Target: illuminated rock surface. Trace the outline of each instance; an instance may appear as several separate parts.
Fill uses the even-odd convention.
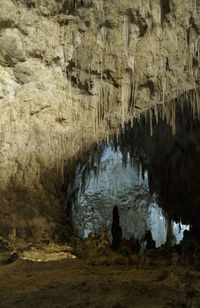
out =
[[[73,231],[67,223],[63,212],[65,192],[69,192],[67,199],[71,197],[76,164],[81,157],[83,161],[93,155],[94,143],[107,138],[114,132],[119,136],[119,126],[145,112],[145,118],[149,126],[142,125],[143,132],[147,129],[153,135],[153,122],[166,117],[166,121],[172,129],[172,135],[176,135],[176,120],[174,102],[178,99],[183,106],[189,99],[193,108],[193,115],[189,120],[199,117],[200,43],[200,5],[198,0],[189,1],[183,0],[180,5],[177,1],[158,1],[102,0],[64,1],[48,0],[44,1],[34,0],[5,0],[1,2],[0,19],[0,197],[0,238],[12,247],[24,249],[32,244],[68,241]],[[189,225],[193,220],[196,229],[199,221],[195,204],[187,215],[188,197],[182,206],[175,207],[177,200],[169,199],[171,186],[165,188],[162,181],[160,187],[156,181],[162,175],[149,165],[148,176],[155,178],[149,182],[150,192],[162,197],[162,207],[170,217],[177,222],[182,218],[185,225]],[[170,180],[169,165],[161,172]],[[121,140],[119,144],[121,152],[126,148]],[[159,135],[163,139],[161,122]],[[196,144],[196,140],[191,138],[191,144]],[[190,184],[187,193],[191,195]],[[158,159],[158,167],[163,162]],[[149,198],[145,195],[142,202]],[[169,164],[175,162],[168,159]],[[146,192],[145,184],[142,189]],[[136,175],[132,169],[134,179]]]
[[[122,165],[122,154],[119,149],[115,153],[111,146],[107,146],[103,152],[98,169],[98,174],[95,176],[93,169],[87,175],[84,183],[85,187],[84,191],[81,190],[81,182],[78,196],[76,201],[72,205],[70,209],[70,216],[72,224],[76,233],[83,238],[88,236],[91,232],[98,235],[103,225],[106,229],[108,237],[111,244],[112,240],[111,228],[113,217],[113,209],[116,204],[118,209],[123,238],[129,239],[133,236],[138,239],[141,245],[145,248],[145,236],[148,230],[150,230],[157,247],[165,244],[167,237],[168,224],[172,223],[172,232],[174,239],[172,245],[179,244],[183,237],[183,231],[190,227],[177,224],[175,222],[170,222],[167,216],[157,204],[154,197],[150,195],[147,171],[144,175],[144,180],[140,171],[138,171],[137,157],[135,157],[135,162],[131,163],[130,158],[127,159],[126,167]]]
[[[200,307],[199,269],[200,265],[199,251],[200,225],[199,197],[200,185],[199,124],[200,108],[199,93],[200,71],[200,0],[149,0],[3,0],[0,4],[0,277],[0,304],[1,308],[18,307],[110,307],[114,308],[137,307]],[[121,241],[117,251],[112,250],[109,243],[111,239],[112,210],[116,203],[119,208],[120,222],[125,239]],[[149,227],[158,247],[167,240],[165,246],[138,252],[137,243],[132,235],[142,241]],[[185,233],[181,246],[170,248],[173,243],[181,241],[183,228],[190,225],[191,231]],[[80,239],[69,224],[69,217],[82,237],[93,231],[88,238]],[[104,142],[113,133],[112,148]],[[140,166],[138,179],[137,170]],[[82,190],[78,190],[80,183]]]
[[[170,100],[199,85],[199,1],[183,1],[180,5],[174,1],[168,1],[166,6],[156,0],[148,2],[134,1],[101,1],[97,0],[79,1],[60,1],[48,0],[43,3],[36,0],[26,1],[22,0],[18,1],[5,0],[2,4],[0,16],[0,65],[1,152],[1,189],[5,189],[11,185],[28,189],[41,188],[42,177],[46,171],[51,172],[55,170],[59,177],[63,178],[64,161],[77,154],[82,147],[87,148],[94,141],[110,132],[112,127],[116,127],[131,115],[146,110],[158,103]]]

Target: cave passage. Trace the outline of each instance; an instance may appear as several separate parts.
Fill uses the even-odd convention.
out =
[[[131,164],[130,156],[127,157],[126,166],[122,166],[122,154],[118,148],[115,152],[111,145],[105,147],[101,157],[97,176],[92,168],[85,178],[85,188],[83,192],[80,188],[76,201],[71,203],[70,216],[71,222],[76,233],[82,238],[87,237],[91,233],[99,234],[103,225],[106,229],[110,242],[112,241],[111,229],[113,220],[113,210],[116,205],[118,208],[120,223],[123,238],[129,239],[132,235],[141,242],[141,245],[145,245],[144,237],[147,231],[150,230],[157,247],[160,246],[166,242],[169,225],[171,225],[174,243],[179,243],[183,236],[183,231],[190,227],[170,220],[161,208],[157,204],[155,195],[151,196],[149,189],[148,172],[145,171],[143,179],[142,170],[138,170],[138,162],[136,157]]]
[[[141,248],[146,246],[145,235],[150,231],[157,248],[164,244],[170,247],[180,243],[186,233],[192,235],[194,241],[199,242],[200,200],[200,125],[199,116],[192,106],[191,100],[187,97],[183,108],[180,104],[174,103],[173,110],[175,110],[175,131],[169,123],[167,116],[163,116],[163,111],[158,112],[158,117],[153,111],[151,115],[142,115],[139,120],[135,121],[133,126],[128,122],[123,131],[122,129],[119,137],[111,136],[109,144],[102,142],[93,155],[93,167],[78,164],[76,168],[76,197],[68,200],[69,217],[75,231],[80,237],[85,238],[91,233],[99,234],[102,227],[106,228],[108,239],[112,241],[111,231],[113,219],[113,209],[117,205],[119,217],[119,224],[122,230],[122,238],[128,239],[132,236],[139,241]],[[185,229],[189,231],[184,233]]]

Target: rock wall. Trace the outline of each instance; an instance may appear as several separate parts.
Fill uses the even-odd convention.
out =
[[[15,229],[24,216],[29,215],[28,221],[41,216],[47,220],[61,216],[61,188],[64,181],[64,169],[69,159],[76,156],[84,149],[88,149],[92,142],[107,136],[127,119],[160,103],[171,100],[186,91],[199,86],[200,48],[200,1],[156,0],[145,1],[117,0],[5,0],[1,2],[0,19],[0,162],[1,220],[9,218],[8,225]]]

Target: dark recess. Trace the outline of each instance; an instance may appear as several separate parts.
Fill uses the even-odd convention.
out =
[[[129,19],[129,22],[137,25],[138,27],[139,25],[140,35],[139,37],[145,36],[143,35],[146,33],[147,29],[147,25],[144,18],[140,15],[138,10],[133,10],[130,8],[126,11],[125,15],[127,15]]]
[[[170,13],[171,11],[170,4],[170,0],[160,0],[161,14],[161,23],[162,25],[165,19],[166,19],[166,15]]]
[[[83,0],[81,1],[73,0],[75,1],[65,0],[63,3],[62,8],[59,13],[61,13],[71,15],[75,14],[77,10],[78,9],[82,7],[88,8],[92,6],[92,2],[86,2],[86,4]]]
[[[154,84],[152,80],[148,80],[148,81],[141,85],[140,84],[140,88],[149,88],[151,96],[154,94],[155,89]]]

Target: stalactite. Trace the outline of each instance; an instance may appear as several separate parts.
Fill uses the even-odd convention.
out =
[[[133,105],[135,108],[137,99],[138,87],[138,78],[136,78],[138,77],[134,78],[134,85],[133,100],[134,104]]]
[[[37,170],[36,175],[37,173],[37,178],[36,179],[38,185],[40,182],[41,171],[40,168],[40,164],[37,164]]]
[[[192,99],[191,103],[193,114],[193,119],[197,118],[196,117],[196,97],[194,91],[192,94]]]
[[[72,88],[72,84],[71,75],[70,77],[69,83],[70,97],[70,103],[72,107],[73,105],[73,97],[72,90],[73,92]]]
[[[198,119],[200,119],[200,89],[197,89],[196,94],[196,99],[197,109]]]
[[[184,99],[180,100],[181,109],[182,115],[184,112],[184,100],[182,100]]]
[[[109,145],[110,143],[109,137],[109,133],[107,131],[106,138],[106,144]]]
[[[152,118],[153,116],[152,111],[153,110],[149,109],[149,115],[150,129],[150,135],[153,136],[153,123]]]
[[[127,115],[129,108],[131,97],[131,91],[132,77],[132,73],[130,69],[128,70],[126,70],[122,78],[122,111],[121,109],[122,117],[122,125],[124,125],[125,120],[125,116]]]
[[[158,124],[159,117],[158,108],[158,104],[156,104],[154,108],[154,112],[156,121],[157,126]]]
[[[117,145],[119,141],[119,132],[120,134],[119,129],[117,126],[116,137]]]
[[[99,115],[98,114],[98,110],[99,106],[98,97],[93,98],[95,99],[95,133],[97,131],[98,123],[98,119]]]
[[[165,119],[165,115],[166,115],[164,108],[162,108],[161,111],[161,118],[164,122]]]
[[[128,49],[129,45],[129,20],[127,15],[124,16],[123,30],[123,34],[125,45]]]
[[[166,76],[165,76],[162,81],[162,89],[163,93],[162,102],[164,106],[165,98],[166,84],[167,81]]]
[[[77,101],[73,102],[75,103],[75,113],[77,119],[78,116],[78,102]]]
[[[144,115],[145,120],[145,124],[149,123],[148,122],[149,117],[148,119],[149,114],[149,110],[145,110]]]
[[[172,130],[172,134],[175,135],[176,131],[176,112],[175,103],[172,103],[172,120],[171,124]]]
[[[171,115],[171,110],[170,106],[171,108],[171,103],[165,103],[165,101],[163,106],[167,122],[168,125],[170,123]]]
[[[131,117],[131,128],[133,128],[134,120],[134,112],[132,110]]]
[[[101,77],[100,81],[101,79],[100,84],[100,107],[102,103],[103,107],[103,110],[105,110],[105,104],[103,96],[103,70],[104,64],[103,66],[104,58],[103,53],[102,51],[101,60],[101,68],[100,72],[101,76],[100,79]],[[101,119],[101,114],[100,112],[99,118]]]

